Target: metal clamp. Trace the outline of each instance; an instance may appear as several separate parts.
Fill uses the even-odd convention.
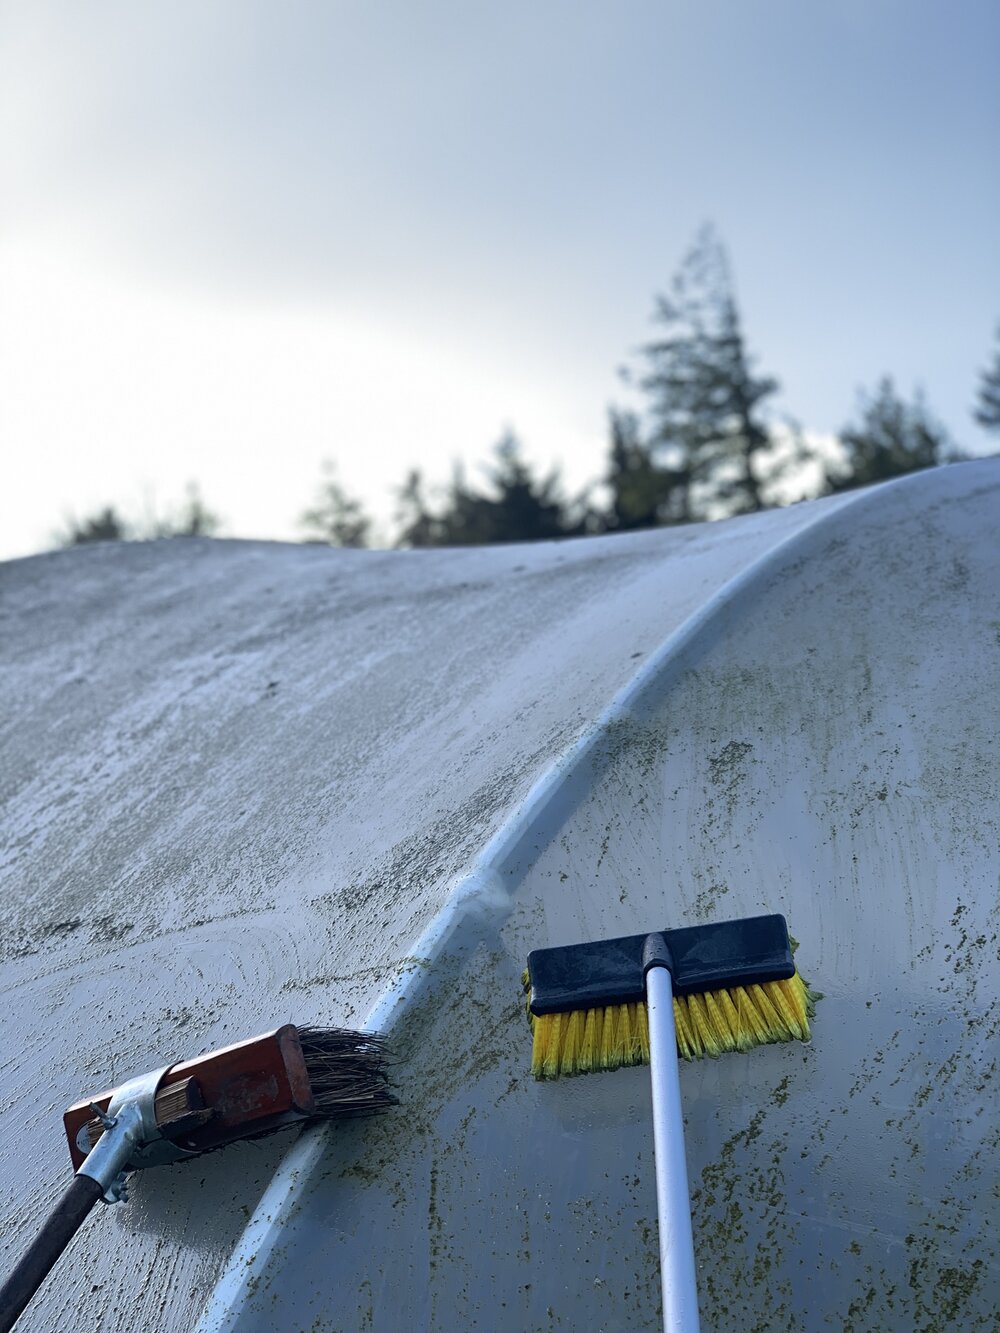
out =
[[[94,1108],[104,1128],[104,1133],[85,1159],[77,1174],[87,1175],[102,1186],[104,1202],[113,1203],[127,1200],[126,1171],[145,1166],[172,1162],[196,1155],[163,1138],[156,1120],[155,1099],[161,1081],[171,1066],[129,1080],[115,1091],[105,1113]],[[85,1125],[78,1136],[78,1146],[83,1147],[81,1140],[86,1131]]]

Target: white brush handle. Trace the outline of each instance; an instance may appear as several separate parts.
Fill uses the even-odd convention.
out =
[[[645,976],[648,1016],[662,1292],[663,1326],[666,1333],[699,1333],[697,1290],[684,1140],[671,974],[665,966],[651,966]]]

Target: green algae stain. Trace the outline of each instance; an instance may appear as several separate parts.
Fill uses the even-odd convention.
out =
[[[708,763],[710,780],[714,786],[720,790],[730,815],[734,815],[739,796],[740,787],[747,776],[746,762],[753,750],[753,744],[745,741],[731,740],[716,754],[709,757]]]
[[[693,915],[700,920],[706,920],[711,918],[718,904],[718,900],[730,892],[727,884],[718,884],[714,883],[703,889],[699,890],[695,898],[693,906]]]

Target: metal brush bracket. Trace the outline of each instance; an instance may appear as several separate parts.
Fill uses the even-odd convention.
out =
[[[76,1174],[89,1176],[103,1188],[103,1202],[114,1203],[127,1201],[126,1171],[153,1165],[167,1164],[197,1155],[164,1138],[156,1121],[155,1100],[160,1083],[171,1067],[167,1067],[141,1075],[125,1083],[114,1092],[106,1112],[94,1106],[95,1115],[104,1127],[104,1132]],[[87,1125],[83,1125],[77,1135],[77,1145],[82,1151],[86,1150]]]

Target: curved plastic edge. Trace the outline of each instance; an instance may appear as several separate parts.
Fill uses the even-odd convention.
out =
[[[408,962],[432,964],[463,944],[481,938],[483,927],[499,928],[510,912],[517,884],[548,840],[548,830],[557,826],[590,787],[602,768],[601,743],[616,725],[642,712],[651,697],[659,697],[686,667],[690,655],[714,629],[725,629],[723,612],[736,604],[746,604],[751,590],[760,589],[837,525],[846,510],[855,512],[881,507],[912,490],[928,488],[951,500],[978,489],[972,475],[987,472],[991,488],[1000,488],[1000,469],[995,460],[976,460],[911,475],[833,499],[812,520],[783,537],[715,591],[707,601],[666,638],[618,692],[598,720],[550,765],[481,851],[470,873],[461,877],[412,950]],[[271,1262],[279,1256],[286,1217],[296,1205],[332,1139],[329,1122],[318,1122],[302,1132],[280,1163],[208,1299],[194,1333],[231,1333]],[[390,1032],[401,1007],[414,1003],[431,982],[431,968],[409,968],[387,988],[365,1021],[364,1030]]]

